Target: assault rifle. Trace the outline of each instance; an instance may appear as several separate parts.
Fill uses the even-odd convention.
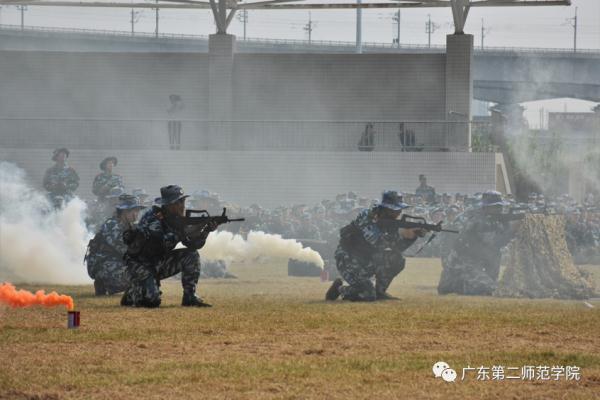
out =
[[[443,229],[441,221],[436,224],[427,223],[425,218],[423,217],[412,216],[404,213],[401,218],[397,220],[384,220],[380,221],[384,230],[398,230],[399,228],[408,229],[422,229],[429,232],[434,232],[429,238],[412,256],[413,257],[419,254],[436,236],[437,232],[445,232],[459,234],[458,230]]]
[[[185,238],[192,242],[198,239],[205,239],[210,231],[209,229],[210,225],[214,225],[218,226],[227,223],[245,221],[245,218],[240,218],[230,219],[226,214],[226,208],[223,208],[222,214],[218,216],[212,216],[205,210],[194,210],[190,209],[186,210],[184,217],[180,216],[170,216],[165,219],[168,225],[180,233]]]
[[[413,216],[405,214],[403,214],[401,218],[393,220],[388,219],[380,220],[378,222],[382,228],[389,231],[396,230],[401,228],[406,229],[422,229],[429,232],[435,232],[460,233],[457,230],[443,229],[441,221],[436,224],[427,223],[424,217]]]
[[[230,219],[226,214],[226,208],[223,208],[223,213],[219,216],[210,216],[206,210],[187,210],[184,216],[166,216],[164,220],[173,230],[177,231],[181,238],[182,242],[186,247],[194,249],[200,249],[205,243],[206,238],[211,231],[214,225],[218,226],[225,223],[245,220],[244,218],[234,219]],[[160,252],[157,248],[155,241],[151,238],[146,238],[142,232],[136,228],[127,230],[123,234],[123,241],[128,247],[127,254],[130,256],[138,256],[142,255],[147,258],[152,258],[157,256]],[[198,213],[201,216],[193,216]]]

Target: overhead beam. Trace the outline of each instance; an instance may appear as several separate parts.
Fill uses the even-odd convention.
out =
[[[407,3],[403,2],[387,3],[334,3],[330,4],[326,3],[314,4],[307,3],[303,4],[280,4],[283,2],[269,2],[238,4],[237,9],[274,10],[345,9],[352,9],[363,8],[367,9],[406,8],[425,8],[450,7],[450,1],[427,1]],[[169,2],[169,4],[141,3],[97,2],[56,1],[21,0],[0,0],[0,5],[21,5],[47,7],[81,7],[104,8],[169,9],[211,9],[210,3],[206,2],[193,1]],[[539,0],[507,1],[490,0],[486,1],[470,2],[469,7],[536,6],[566,6],[571,4],[570,0],[553,0],[543,1]]]
[[[80,2],[58,1],[12,1],[0,0],[0,5],[21,5],[47,7],[75,7],[110,8],[114,8],[157,9],[209,9],[210,7],[209,3],[203,4],[170,4],[132,3],[113,3],[91,2]]]

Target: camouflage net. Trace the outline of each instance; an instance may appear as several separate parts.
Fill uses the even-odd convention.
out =
[[[507,297],[581,299],[592,297],[595,293],[591,280],[580,271],[574,264],[565,239],[565,222],[564,217],[555,215],[548,216],[542,215],[526,215],[517,228],[516,240],[511,243],[509,247],[507,266],[498,284],[498,288],[495,292],[494,296]]]

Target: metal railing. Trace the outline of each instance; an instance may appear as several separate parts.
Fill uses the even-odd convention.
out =
[[[391,151],[469,151],[468,132],[473,122],[457,121],[261,121],[254,120],[240,121],[214,121],[187,119],[124,119],[42,118],[0,118],[0,147],[19,148],[50,148],[64,146],[76,148],[203,150],[248,150],[317,151],[362,151],[366,152]]]
[[[145,32],[134,32],[111,30],[97,30],[73,28],[27,26],[0,24],[0,30],[15,31],[62,33],[67,34],[77,34],[103,36],[115,36],[133,38],[170,39],[175,40],[208,40],[208,36],[204,35],[179,34],[171,33],[160,33],[157,37],[155,33]],[[309,48],[330,47],[356,48],[355,42],[341,41],[308,40],[290,39],[260,38],[249,38],[245,40],[238,38],[238,42],[252,46],[276,45]],[[578,49],[575,53],[572,48],[501,47],[486,47],[482,49],[474,46],[474,51],[478,53],[505,53],[509,52],[528,53],[550,53],[600,56],[600,49]],[[380,42],[362,42],[363,49],[385,49],[391,51],[403,51],[414,50],[440,52],[445,50],[445,45],[402,44],[399,48],[397,44]]]

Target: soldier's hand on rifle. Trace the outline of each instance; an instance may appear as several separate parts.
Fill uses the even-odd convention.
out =
[[[209,232],[212,232],[216,230],[218,228],[219,224],[215,221],[210,221],[207,225],[206,229],[208,233]]]
[[[401,232],[401,236],[405,239],[412,240],[418,238],[416,237],[421,237],[425,236],[427,232],[425,229],[419,228],[411,228],[409,229],[402,229]]]

